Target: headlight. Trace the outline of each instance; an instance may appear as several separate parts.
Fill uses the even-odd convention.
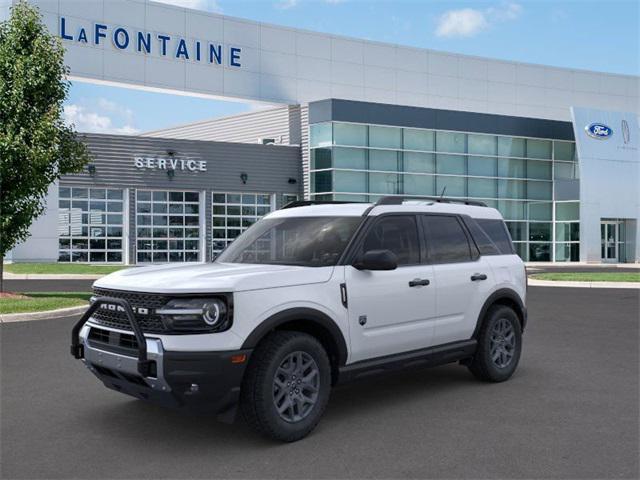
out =
[[[181,299],[171,299],[165,306],[156,311],[168,328],[179,331],[221,331],[227,329],[230,325],[230,318],[227,305],[224,299],[218,298],[187,298]]]

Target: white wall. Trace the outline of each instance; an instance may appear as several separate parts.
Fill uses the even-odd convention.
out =
[[[58,184],[51,185],[47,194],[47,206],[45,212],[33,222],[30,228],[30,237],[24,242],[16,246],[6,258],[16,262],[54,262],[58,260]]]
[[[74,32],[81,26],[92,28],[95,22],[109,25],[109,32],[121,25],[133,33],[139,30],[221,43],[242,48],[242,68],[217,66],[152,54],[138,53],[131,45],[125,50],[118,50],[107,37],[98,47],[73,41],[65,41],[68,62],[75,77],[190,93],[258,101],[298,104],[326,98],[338,98],[563,120],[570,120],[569,107],[573,105],[612,110],[638,108],[639,78],[494,60],[381,43],[293,29],[140,0],[30,0],[42,9],[45,20],[53,32],[59,33],[61,15],[67,19],[67,32]]]
[[[640,131],[637,114],[580,108],[573,108],[575,135],[580,167],[580,260],[584,262],[600,262],[601,257],[600,242],[600,219],[628,219],[636,221],[628,223],[636,228],[635,235],[628,235],[629,239],[640,239],[640,161]],[[586,132],[586,127],[595,122],[604,124],[612,129],[613,133],[610,138],[598,139],[590,137]],[[626,143],[622,133],[621,123],[624,119],[628,123],[630,132]],[[640,246],[636,240],[635,249],[635,261],[640,261]]]

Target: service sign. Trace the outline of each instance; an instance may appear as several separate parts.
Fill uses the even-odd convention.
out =
[[[184,159],[175,157],[155,157],[151,156],[147,157],[139,156],[134,158],[134,164],[136,168],[143,170],[177,170],[195,172],[207,172],[207,162],[204,160]]]

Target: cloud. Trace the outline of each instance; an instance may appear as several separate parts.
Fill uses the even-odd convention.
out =
[[[435,33],[439,37],[449,38],[458,37],[472,37],[489,28],[495,23],[515,20],[521,16],[523,8],[520,4],[507,2],[495,7],[490,7],[483,9],[468,8],[451,10],[445,12],[438,18],[438,22]]]
[[[162,3],[174,5],[180,7],[213,12],[217,13],[221,13],[222,9],[216,0],[153,0]]]
[[[64,110],[65,123],[74,125],[77,131],[89,133],[102,133],[131,135],[139,133],[138,129],[134,127],[133,116],[133,111],[107,99],[101,98],[100,97],[93,108],[87,102],[65,105]]]

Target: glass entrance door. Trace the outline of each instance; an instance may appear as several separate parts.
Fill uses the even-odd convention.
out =
[[[619,222],[611,221],[603,221],[601,224],[601,253],[602,261],[614,263],[619,261],[619,246],[618,242],[619,230]]]

